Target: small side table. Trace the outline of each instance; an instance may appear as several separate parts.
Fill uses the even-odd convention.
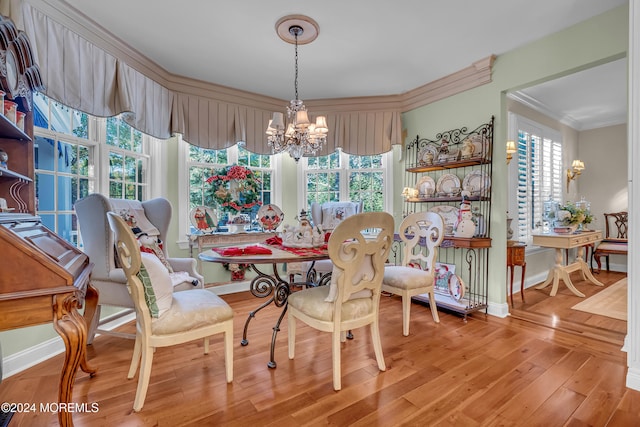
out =
[[[509,293],[512,307],[514,306],[513,299],[513,292],[514,270],[514,266],[520,266],[522,271],[521,282],[521,296],[522,302],[525,302],[524,295],[524,284],[526,268],[525,251],[526,244],[518,241],[507,241],[507,266],[510,271],[510,291]]]

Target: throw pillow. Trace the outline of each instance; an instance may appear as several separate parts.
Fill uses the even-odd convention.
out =
[[[142,264],[138,276],[143,284],[145,300],[153,318],[158,318],[171,307],[173,298],[173,284],[169,273],[165,267],[155,255],[142,252],[141,254]]]
[[[354,204],[350,202],[343,203],[336,203],[329,207],[323,207],[322,212],[322,226],[323,230],[331,230],[335,229],[340,222],[346,218],[355,214],[356,214],[356,209]]]

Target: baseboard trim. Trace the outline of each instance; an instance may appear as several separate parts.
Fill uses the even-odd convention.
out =
[[[3,378],[7,378],[23,371],[66,351],[61,337],[56,337],[11,355],[3,359]],[[100,329],[110,331],[135,319],[135,313],[131,313],[127,315],[119,317],[102,325]]]
[[[65,351],[64,343],[60,337],[55,337],[2,359],[3,364],[2,377],[7,378],[21,372]],[[222,295],[240,292],[249,291],[250,281],[235,282],[207,287],[208,290],[218,295]],[[135,319],[135,313],[132,312],[124,316],[116,313],[106,318],[106,323],[100,326],[100,329],[107,331],[113,330]],[[101,335],[98,330],[97,336]]]

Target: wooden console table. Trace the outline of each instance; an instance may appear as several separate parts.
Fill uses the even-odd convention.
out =
[[[509,293],[512,308],[514,306],[513,299],[513,290],[514,272],[515,266],[521,266],[521,290],[520,290],[522,302],[525,303],[524,292],[524,284],[526,268],[525,251],[526,244],[518,241],[507,241],[507,266],[510,270],[510,289]]]
[[[559,280],[562,279],[569,290],[579,297],[585,297],[585,295],[574,287],[569,275],[571,272],[578,271],[582,273],[583,280],[587,280],[598,286],[604,286],[601,282],[597,281],[592,274],[588,265],[583,258],[584,247],[595,242],[602,240],[602,231],[588,231],[568,234],[556,234],[554,233],[533,235],[533,244],[539,246],[553,248],[556,250],[555,257],[555,265],[549,272],[545,281],[534,289],[542,289],[553,283],[550,296],[555,296],[557,292],[559,284]],[[577,248],[577,253],[576,258],[572,264],[567,261],[567,265],[563,265],[563,249],[570,249]]]
[[[199,256],[195,258],[192,250],[197,247],[198,255],[203,252],[203,249],[208,248],[231,245],[235,245],[253,243],[262,243],[267,239],[275,236],[279,233],[275,232],[252,231],[250,232],[235,233],[223,232],[217,232],[206,234],[197,234],[187,235],[189,242],[189,249],[190,257],[197,259],[197,266],[198,272],[202,274],[202,262]]]

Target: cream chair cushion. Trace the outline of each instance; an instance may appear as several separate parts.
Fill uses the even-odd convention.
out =
[[[313,318],[325,321],[333,321],[334,302],[327,302],[329,287],[325,286],[320,286],[315,288],[308,288],[303,297],[302,292],[296,292],[290,295],[288,299],[288,305]],[[362,317],[371,312],[373,301],[371,297],[371,290],[368,290],[369,296],[365,297],[356,298],[356,295],[365,291],[361,291],[353,294],[350,299],[342,304],[341,315],[342,321],[346,321]]]
[[[173,293],[171,308],[158,318],[153,320],[151,324],[151,330],[154,335],[166,335],[174,333],[178,333],[217,323],[220,323],[233,318],[233,311],[229,305],[219,297],[208,290],[202,289],[195,289],[188,292],[179,292]]]
[[[385,269],[384,280],[384,284],[395,288],[408,290],[409,289],[415,289],[432,285],[434,278],[429,272],[417,268],[402,266],[386,266]]]
[[[158,257],[152,254],[141,252],[141,258],[144,269],[141,268],[139,276],[144,286],[145,300],[153,318],[162,316],[165,312],[171,308],[173,293],[173,286],[171,278],[167,270]]]

